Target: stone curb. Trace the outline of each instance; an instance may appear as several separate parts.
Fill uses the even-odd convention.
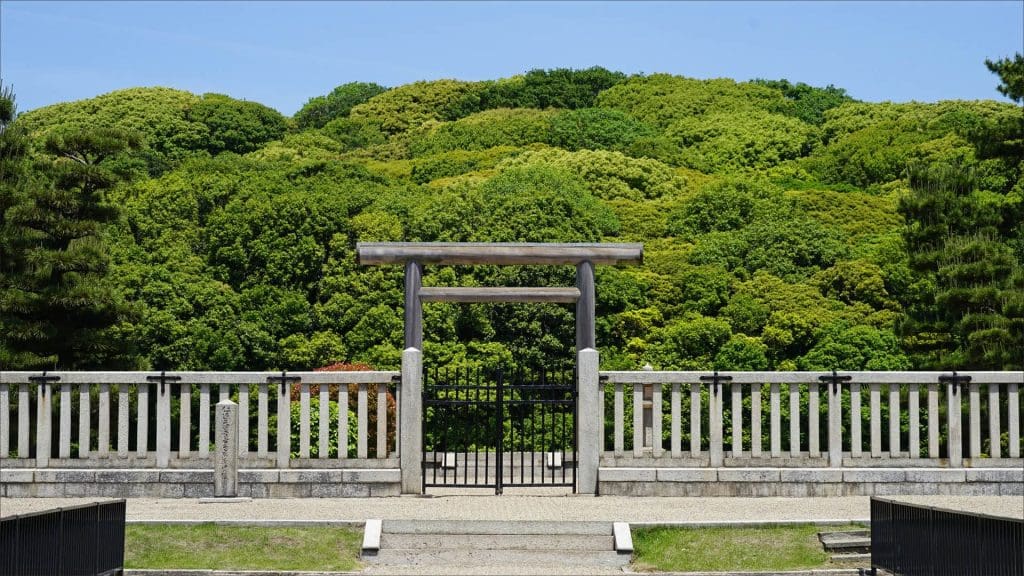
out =
[[[724,572],[646,572],[641,574],[649,574],[653,576],[770,576],[860,576],[869,572],[868,571],[854,568],[848,569],[815,569],[791,571],[760,572],[756,571]]]
[[[361,574],[361,572],[333,572],[311,571],[257,571],[235,570],[215,570],[199,569],[189,570],[170,569],[166,570],[156,569],[127,569],[122,573],[126,576],[348,576]]]

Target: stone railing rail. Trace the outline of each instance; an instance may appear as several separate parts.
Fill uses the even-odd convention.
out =
[[[612,422],[611,442],[601,444],[602,466],[771,466],[831,467],[884,465],[963,467],[964,461],[963,437],[967,438],[966,454],[972,466],[1019,465],[1021,453],[1021,413],[1020,388],[1024,381],[1024,372],[723,372],[643,371],[600,372],[599,404],[608,411],[601,423]],[[883,397],[887,397],[887,421],[883,423]],[[768,442],[763,446],[762,432],[767,424]],[[632,421],[627,421],[627,408],[632,408]],[[982,453],[983,439],[987,440],[987,453]],[[788,402],[785,419],[782,402]],[[888,433],[884,444],[883,427]]]
[[[0,458],[6,459],[5,467],[66,468],[212,468],[213,408],[220,400],[233,399],[238,405],[239,462],[247,468],[397,467],[396,416],[388,414],[388,393],[394,393],[394,407],[398,407],[398,371],[326,372],[0,372]],[[311,389],[319,384],[316,457],[311,459]],[[299,446],[292,445],[292,387],[297,385],[299,390]],[[370,458],[370,398],[376,394],[375,450]],[[349,385],[356,387],[355,432],[350,434]],[[272,413],[276,415],[276,433],[271,437]],[[346,450],[354,436],[354,458]],[[333,457],[330,444],[332,437],[338,446]],[[337,405],[336,418],[331,418],[331,404]],[[291,457],[297,447],[298,458]]]

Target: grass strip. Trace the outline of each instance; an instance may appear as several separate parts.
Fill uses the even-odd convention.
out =
[[[817,532],[864,530],[863,526],[857,525],[830,527],[811,525],[766,527],[720,527],[704,528],[662,527],[640,528],[633,531],[634,549],[634,567],[641,570],[678,571],[773,571],[842,567],[831,562],[817,536]]]
[[[274,527],[228,526],[209,523],[193,525],[132,524],[126,525],[125,546],[125,567],[135,569],[195,569],[348,571],[358,568],[358,554],[362,536],[361,532],[350,528],[309,526],[299,527]]]

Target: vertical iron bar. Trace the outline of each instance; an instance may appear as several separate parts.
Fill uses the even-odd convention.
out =
[[[495,488],[497,496],[502,494],[503,470],[503,459],[504,451],[502,433],[502,424],[504,417],[504,408],[503,403],[504,397],[503,374],[499,367],[497,375],[497,416],[495,430],[497,454],[496,459],[496,477]]]

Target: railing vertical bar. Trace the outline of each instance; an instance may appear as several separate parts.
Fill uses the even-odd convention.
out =
[[[790,383],[789,387],[790,413],[789,423],[790,435],[790,452],[791,456],[795,457],[799,456],[801,451],[800,432],[801,427],[800,394],[800,385],[795,383]]]
[[[230,399],[230,383],[220,383],[218,386],[218,402]]]
[[[762,454],[762,416],[761,393],[761,385],[757,383],[750,384],[751,408],[751,456],[758,459]]]
[[[368,392],[366,383],[358,383],[357,411],[357,458],[367,458],[368,451],[367,444],[368,418]]]
[[[188,457],[191,452],[191,384],[185,383],[180,383],[179,390],[179,457]]]
[[[613,451],[616,456],[621,456],[624,452],[624,395],[622,383],[616,382],[614,386],[614,442]]]
[[[238,431],[239,455],[244,456],[248,454],[250,449],[250,432],[249,428],[250,414],[250,408],[249,404],[250,398],[250,383],[239,385],[238,402]]]
[[[732,434],[731,443],[732,457],[741,457],[743,452],[743,444],[742,440],[743,436],[742,397],[742,384],[735,382],[731,382],[731,420]]]
[[[49,381],[43,380],[37,386],[37,407],[36,430],[36,457],[38,467],[48,467],[51,454],[52,412],[52,387]]]
[[[118,405],[117,452],[119,458],[127,458],[129,454],[130,412],[129,385],[121,382],[118,386]]]
[[[377,400],[377,421],[376,430],[377,434],[376,449],[376,458],[385,458],[388,456],[387,435],[387,427],[388,423],[387,416],[387,383],[378,383]]]
[[[900,456],[901,446],[901,405],[900,401],[901,387],[899,383],[889,383],[889,453],[894,458]]]
[[[150,384],[147,382],[140,382],[137,389],[136,436],[136,454],[141,457],[145,457],[148,452],[149,405],[149,390]]]
[[[340,384],[338,392],[338,459],[344,459],[348,458],[348,450],[350,433],[349,428],[349,388],[348,384]]]
[[[779,383],[774,382],[770,384],[770,451],[771,457],[781,457],[781,392]]]
[[[265,381],[257,383],[257,456],[260,458],[269,458],[269,383]],[[205,394],[205,390],[201,396]]]
[[[606,394],[604,382],[599,382],[599,393],[598,405],[600,408],[600,421],[598,425],[599,429],[599,455],[607,451],[606,438]]]
[[[291,398],[289,380],[282,372],[277,392],[277,413],[276,464],[278,468],[285,469],[289,467],[291,455]]]
[[[723,384],[717,380],[717,374],[715,379],[711,384],[709,392],[709,449],[710,465],[713,467],[721,467],[723,464],[723,430],[724,426],[723,415]]]
[[[940,433],[938,387],[938,383],[930,382],[927,388],[927,404],[928,426],[928,450],[929,458],[939,458],[940,451],[939,442]]]
[[[819,429],[820,404],[819,389],[819,384],[815,382],[808,383],[808,451],[811,458],[821,457]]]
[[[850,420],[851,442],[851,458],[857,458],[861,457],[863,453],[862,431],[861,390],[860,382],[850,382]]]
[[[690,451],[693,458],[699,457],[701,453],[701,421],[702,417],[701,394],[701,387],[699,383],[691,383],[690,396]]]
[[[834,467],[841,467],[843,451],[842,446],[842,385],[833,372],[833,381],[827,384],[828,404],[828,436],[829,466]]]
[[[679,383],[673,383],[671,390],[671,408],[671,430],[670,434],[671,456],[677,458],[682,456],[681,439],[681,396]]]
[[[100,458],[105,458],[111,455],[111,384],[108,382],[104,382],[99,385],[99,427],[96,431],[96,452]]]
[[[881,446],[881,422],[880,399],[880,383],[872,382],[870,385],[870,429],[871,457],[876,458],[881,457],[882,453]]]
[[[633,455],[637,457],[641,456],[643,452],[645,442],[643,417],[644,413],[643,402],[643,384],[637,383],[633,385],[632,407],[633,411]]]
[[[157,419],[156,426],[156,441],[155,446],[156,462],[157,468],[166,468],[169,464],[171,429],[171,397],[170,386],[162,379],[156,387],[156,415]]]
[[[211,392],[209,383],[204,382],[200,384],[199,413],[199,434],[198,453],[201,458],[205,458],[209,456],[210,441],[210,424],[211,416],[210,412]]]
[[[1007,393],[1008,398],[1009,452],[1009,458],[1020,458],[1020,421],[1019,387],[1017,383],[1009,383]]]
[[[28,459],[30,455],[30,396],[28,383],[21,383],[18,388],[18,459]]]
[[[969,454],[972,459],[981,457],[981,428],[980,405],[980,392],[978,383],[973,381],[968,384],[969,390]]]
[[[78,458],[88,458],[91,450],[91,384],[79,384],[79,415],[78,438]]]
[[[58,454],[59,458],[65,459],[70,457],[71,433],[72,406],[71,395],[71,384],[67,382],[61,382],[60,386],[59,435],[59,439]]]
[[[989,434],[990,445],[989,454],[991,458],[1001,458],[1000,394],[999,384],[991,383],[987,385],[988,390]]]
[[[318,459],[324,459],[329,457],[330,424],[329,405],[329,391],[330,385],[326,383],[319,384],[318,395]]]
[[[911,459],[920,459],[920,412],[919,389],[919,384],[910,384],[908,390],[909,433],[909,455]]]
[[[960,384],[952,379],[947,386],[947,439],[948,445],[947,447],[950,466],[957,468],[962,467],[962,441],[961,416],[962,406],[960,388]]]
[[[652,453],[654,457],[659,457],[663,455],[662,424],[662,414],[663,416],[662,401],[663,385],[659,383],[654,383],[652,391]]]
[[[300,419],[299,423],[300,427],[300,433],[299,458],[309,458],[311,441],[310,437],[311,433],[311,411],[310,384],[307,382],[300,382]]]
[[[5,382],[0,382],[0,458],[9,458],[10,436],[11,431],[10,427],[9,412],[10,408],[9,391],[9,385]]]

